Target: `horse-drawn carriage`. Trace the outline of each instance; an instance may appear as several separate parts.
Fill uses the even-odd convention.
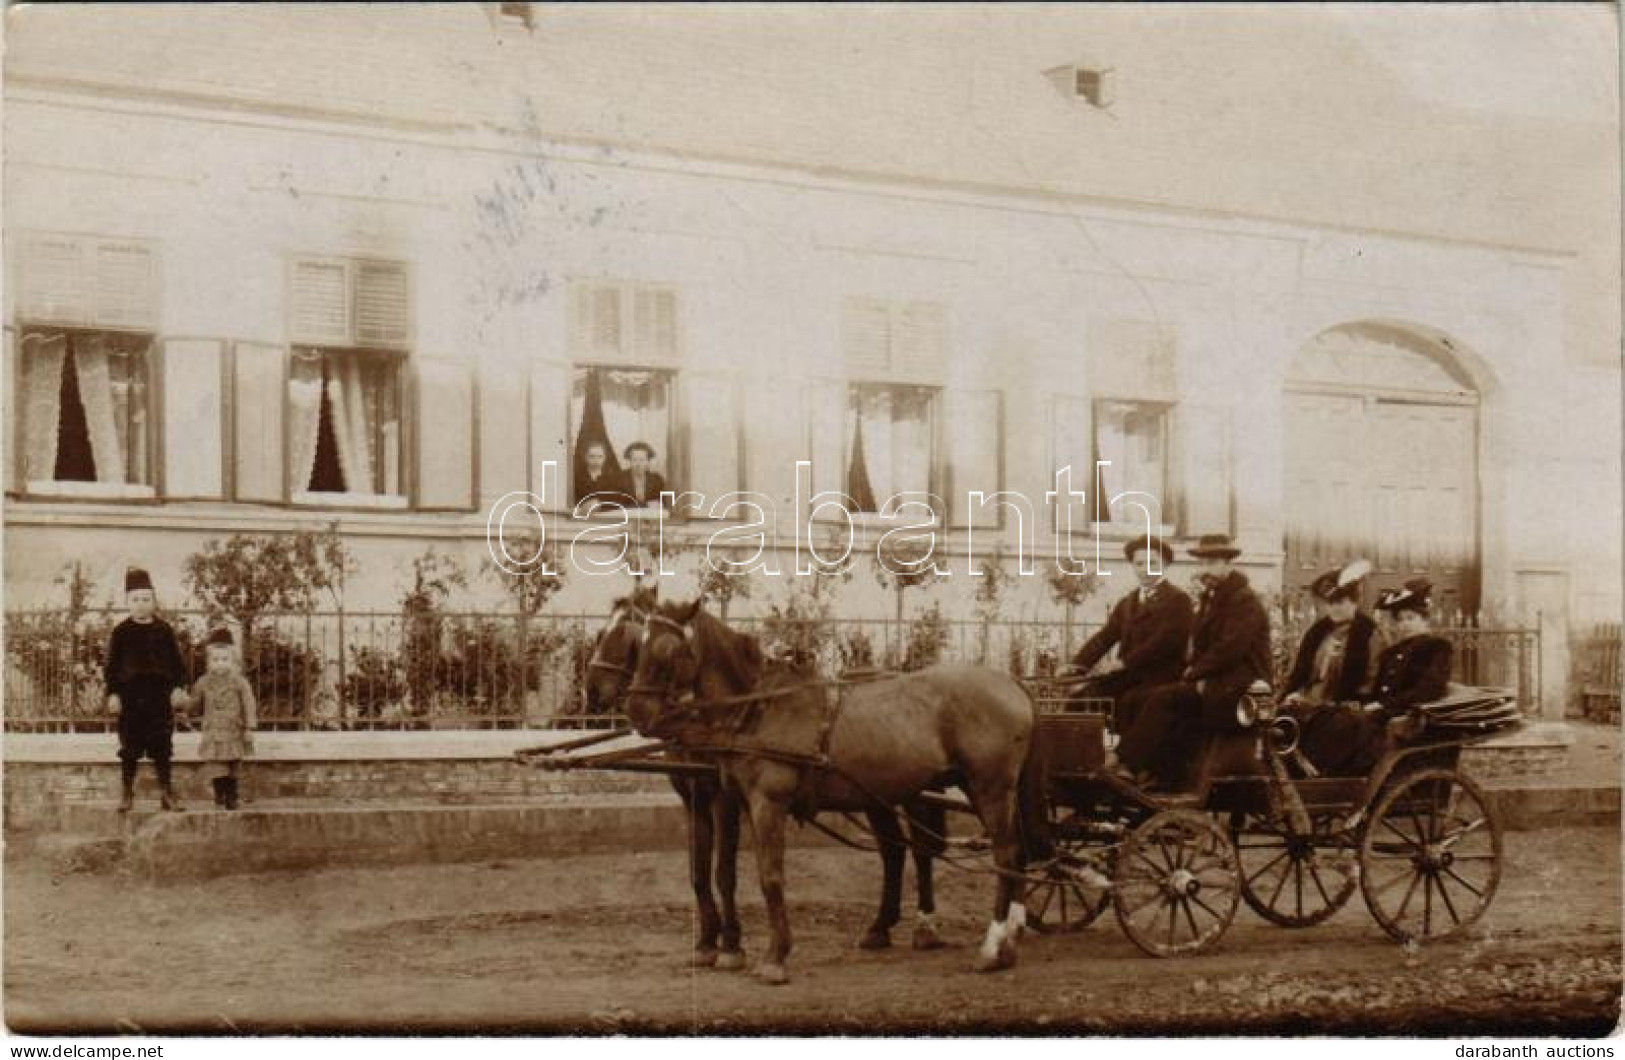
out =
[[[1377,924],[1402,944],[1437,941],[1464,931],[1480,919],[1494,897],[1501,869],[1502,829],[1484,792],[1458,768],[1463,747],[1517,722],[1518,708],[1508,693],[1456,687],[1445,700],[1425,706],[1416,736],[1386,753],[1367,776],[1321,777],[1297,749],[1297,725],[1260,682],[1241,699],[1233,727],[1208,735],[1187,783],[1174,793],[1143,789],[1104,768],[1111,702],[1081,698],[1074,678],[1013,681],[986,668],[958,666],[915,674],[832,680],[747,665],[744,641],[701,610],[663,607],[663,612],[620,611],[610,630],[623,632],[623,651],[594,655],[612,694],[643,706],[642,736],[606,734],[520,755],[543,768],[615,768],[659,771],[724,792],[736,788],[753,819],[775,938],[764,967],[780,983],[788,944],[779,879],[784,813],[810,816],[822,810],[961,809],[977,813],[990,836],[999,895],[977,968],[989,971],[1015,962],[1013,940],[1024,924],[1042,931],[1078,930],[1112,906],[1123,931],[1145,953],[1163,957],[1202,952],[1224,936],[1242,900],[1266,920],[1289,928],[1318,924],[1346,904],[1358,887]],[[968,802],[922,789],[921,772],[889,789],[909,757],[959,757],[954,775]],[[878,930],[895,922],[899,852],[889,869]],[[1038,857],[1016,831],[1046,832]],[[1001,750],[1012,739],[1032,753],[1012,760]],[[988,747],[980,763],[949,747]],[[886,744],[880,752],[863,738],[865,731]],[[760,774],[776,770],[776,794]],[[709,883],[696,895],[709,906]],[[650,639],[663,639],[651,661]]]
[[[1257,683],[1241,703],[1235,731],[1210,735],[1194,767],[1190,783],[1177,793],[1145,791],[1103,770],[1111,703],[1065,696],[1065,681],[1033,685],[1041,709],[1037,740],[1056,856],[1027,894],[1028,911],[1042,930],[1076,930],[1112,906],[1124,932],[1143,951],[1161,957],[1198,952],[1218,942],[1230,924],[1240,900],[1272,924],[1304,928],[1326,920],[1361,890],[1369,912],[1385,932],[1401,943],[1433,942],[1465,931],[1484,914],[1500,881],[1502,828],[1484,792],[1458,768],[1462,748],[1515,720],[1517,708],[1505,694],[1464,688],[1425,709],[1421,736],[1387,753],[1368,776],[1319,777],[1297,751],[1295,719],[1278,713],[1268,687]]]

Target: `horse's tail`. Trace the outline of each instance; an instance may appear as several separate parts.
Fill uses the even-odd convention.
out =
[[[1053,857],[1054,845],[1048,820],[1048,795],[1046,789],[1046,774],[1037,745],[1038,732],[1035,725],[1020,772],[1017,791],[1017,816],[1021,841],[1023,864],[1030,864]]]

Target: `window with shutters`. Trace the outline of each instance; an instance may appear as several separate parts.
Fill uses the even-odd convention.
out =
[[[22,232],[14,240],[16,319],[30,324],[152,333],[158,331],[159,305],[157,254],[148,241],[58,233]]]
[[[1099,486],[1090,504],[1095,521],[1103,522],[1143,523],[1144,517],[1135,504],[1148,506],[1158,524],[1167,521],[1168,513],[1170,406],[1163,402],[1102,399],[1093,403],[1093,460],[1098,468]],[[1156,500],[1155,506],[1143,496],[1113,502],[1113,498],[1125,493],[1147,494]],[[1095,471],[1091,471],[1085,490],[1093,488]]]
[[[301,257],[290,265],[290,335],[293,341],[288,370],[287,429],[290,490],[295,501],[330,504],[405,503],[403,381],[412,333],[410,275],[405,263],[365,259]]]
[[[127,332],[30,326],[21,328],[19,396],[21,476],[31,494],[146,497],[152,495],[154,418],[151,381],[154,337]]]
[[[597,502],[614,502],[629,508],[658,507],[662,490],[681,491],[670,469],[675,435],[673,408],[675,372],[654,368],[577,366],[573,373],[570,408],[571,502],[572,510],[585,503],[588,514]]]
[[[937,462],[935,450],[936,419],[940,396],[939,388],[895,383],[852,383],[847,390],[845,492],[860,513],[880,513],[889,497],[903,493],[934,493]]]

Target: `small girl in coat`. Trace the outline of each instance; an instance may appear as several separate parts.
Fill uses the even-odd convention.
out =
[[[203,713],[199,757],[205,764],[213,788],[215,805],[228,810],[238,808],[238,788],[242,760],[252,755],[253,731],[257,724],[255,699],[249,683],[237,670],[231,633],[222,627],[211,632],[206,640],[207,670],[195,683],[192,690],[192,703],[201,704]]]

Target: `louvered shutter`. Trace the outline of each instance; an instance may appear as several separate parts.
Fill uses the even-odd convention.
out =
[[[411,310],[410,283],[406,265],[399,263],[362,261],[355,264],[355,342],[362,346],[403,347],[409,344],[411,337]]]
[[[224,492],[224,442],[224,344],[214,340],[172,340],[164,344],[162,362],[163,487],[167,498],[220,498]]]
[[[92,271],[94,322],[99,326],[148,330],[156,330],[158,322],[158,294],[156,260],[151,247],[131,242],[100,241],[92,249]]]
[[[812,493],[829,491],[844,492],[846,473],[844,462],[846,452],[845,433],[848,387],[843,383],[831,381],[814,381],[807,389],[807,420],[809,431],[808,451],[812,465]]]
[[[745,489],[770,496],[784,519],[794,518],[790,509],[794,495],[795,460],[808,458],[805,409],[785,401],[785,385],[781,380],[749,378],[741,380],[745,458]]]
[[[847,373],[851,379],[878,379],[888,377],[892,369],[891,346],[891,313],[886,303],[863,299],[851,299],[845,307],[843,343]]]
[[[737,391],[733,376],[716,373],[689,373],[680,377],[685,396],[686,442],[688,481],[669,480],[669,487],[675,490],[693,490],[704,493],[708,508],[719,496],[740,490]]]
[[[255,502],[280,502],[284,500],[284,464],[285,350],[279,346],[245,342],[236,344],[233,352],[234,494],[237,500]]]
[[[294,342],[303,344],[348,346],[352,342],[350,295],[350,268],[348,263],[337,261],[297,260],[292,265],[291,332]]]
[[[677,306],[674,292],[656,288],[637,288],[630,293],[632,313],[632,359],[639,363],[668,364],[677,360]]]
[[[1178,471],[1178,491],[1179,531],[1187,536],[1232,532],[1230,468],[1229,419],[1226,409],[1203,405],[1185,404],[1177,407],[1174,416]]]
[[[572,356],[577,360],[600,361],[623,361],[627,358],[621,289],[615,284],[580,281],[574,287],[572,302],[571,341]]]
[[[569,407],[572,379],[570,366],[554,362],[538,362],[532,365],[530,383],[530,464],[529,491],[543,500],[549,510],[570,510],[569,488],[572,465],[569,447]],[[546,480],[544,493],[544,463],[548,461],[555,463],[554,471]]]
[[[1090,532],[1094,501],[1094,481],[1091,400],[1084,396],[1056,395],[1051,400],[1051,446],[1052,456],[1049,479],[1045,484],[1046,493],[1057,489],[1056,474],[1064,465],[1071,468],[1070,489],[1084,492],[1088,499],[1081,503],[1075,498],[1057,497],[1053,506],[1055,532],[1060,533],[1062,526],[1068,525],[1073,535]],[[1061,507],[1064,503],[1068,506],[1070,522],[1066,525],[1061,520]]]
[[[85,240],[76,237],[37,234],[24,236],[17,266],[17,318],[37,323],[52,323],[84,326],[92,321],[90,271],[88,267],[88,246]]]
[[[983,506],[971,505],[968,495],[971,491],[980,491],[990,496],[1003,488],[1002,450],[1003,428],[1002,393],[992,390],[947,390],[945,403],[946,445],[948,451],[947,502],[954,528],[998,528],[1005,514],[1003,507],[991,504]]]
[[[911,380],[928,382],[941,379],[946,372],[947,356],[947,323],[945,308],[935,303],[915,302],[898,305],[893,316],[892,335],[892,356],[894,373]]]
[[[471,365],[447,359],[421,358],[416,361],[415,389],[417,402],[415,472],[417,509],[467,511],[475,507],[474,483],[475,449],[474,418],[474,384]]]

